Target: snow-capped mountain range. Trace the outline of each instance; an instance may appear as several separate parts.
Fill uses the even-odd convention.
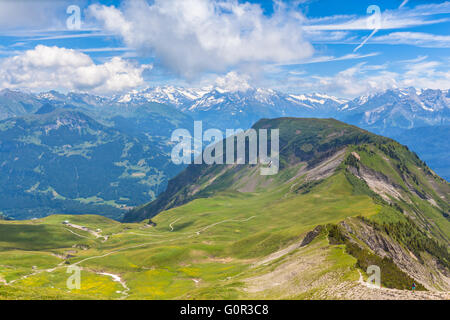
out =
[[[160,104],[169,105],[193,118],[206,121],[210,125],[220,128],[233,126],[248,127],[261,118],[270,118],[287,116],[306,117],[332,117],[365,128],[370,128],[379,133],[391,128],[412,129],[410,128],[432,125],[444,125],[450,123],[450,90],[420,90],[413,88],[393,89],[371,95],[349,100],[320,93],[306,94],[291,94],[269,89],[247,87],[241,90],[230,90],[214,86],[199,88],[186,88],[165,86],[132,91],[128,93],[107,98],[83,93],[73,93],[63,94],[55,91],[51,91],[35,95],[7,89],[0,91],[0,119],[23,115],[36,112],[43,104],[50,104],[56,107],[71,107],[89,110],[102,109],[102,112],[114,112],[148,104]]]
[[[182,112],[190,115],[194,118],[208,122],[209,126],[221,128],[225,126],[248,127],[261,118],[271,118],[283,116],[292,116],[305,117],[312,116],[317,117],[334,116],[341,104],[348,102],[348,100],[317,93],[313,94],[289,94],[270,89],[256,88],[247,87],[241,90],[231,90],[216,86],[212,86],[200,88],[179,88],[171,86],[148,88],[138,91],[137,90],[112,98],[116,103],[135,104],[141,104],[147,102],[166,104],[172,105]]]
[[[418,90],[413,88],[389,90],[369,96],[363,96],[342,105],[338,108],[340,114],[339,118],[356,125],[367,128],[370,128],[379,133],[388,132],[391,128],[411,129],[417,127],[440,125],[445,125],[450,123],[450,90]]]
[[[124,122],[128,131],[136,130],[145,132],[149,137],[160,136],[163,130],[165,135],[170,134],[170,128],[177,127],[187,128],[193,124],[193,120],[203,120],[204,127],[224,129],[248,128],[262,118],[299,117],[334,118],[395,139],[408,145],[444,177],[450,177],[450,166],[448,162],[448,151],[450,147],[450,90],[419,90],[414,88],[394,89],[349,100],[320,93],[308,94],[285,93],[269,89],[246,87],[240,90],[229,90],[219,87],[191,88],[181,88],[166,86],[134,91],[113,97],[102,97],[81,93],[72,93],[64,94],[53,91],[37,94],[26,93],[7,89],[0,91],[0,120],[4,119],[51,112],[59,108],[69,108],[81,111],[107,126],[116,126]],[[427,131],[432,138],[433,143],[425,139]],[[133,119],[133,125],[126,125],[128,122],[123,119]],[[435,137],[435,131],[440,133]],[[408,137],[418,137],[412,140]]]
[[[212,86],[200,88],[179,88],[170,86],[148,88],[139,91],[135,90],[120,96],[113,97],[115,101],[123,103],[142,103],[143,101],[175,105],[179,110],[194,112],[200,110],[204,110],[219,109],[221,104],[230,102],[237,103],[244,103],[251,102],[275,106],[280,103],[291,104],[310,109],[314,109],[319,106],[333,104],[337,106],[348,101],[345,99],[341,99],[323,94],[287,94],[270,89],[254,88],[247,88],[244,90],[233,90]]]
[[[219,123],[250,125],[254,122],[263,117],[297,116],[304,117],[332,117],[367,128],[372,128],[377,132],[383,132],[388,129],[395,128],[409,129],[422,126],[448,124],[450,120],[450,90],[421,90],[413,88],[399,89],[393,89],[378,93],[349,100],[320,93],[306,94],[289,94],[269,89],[253,88],[246,88],[240,91],[228,90],[218,87],[208,87],[197,89],[178,88],[171,86],[144,89],[146,90],[136,91],[114,98],[116,102],[127,103],[134,103],[153,102],[172,105],[184,113],[192,114],[194,118],[209,120],[215,125],[222,127]]]

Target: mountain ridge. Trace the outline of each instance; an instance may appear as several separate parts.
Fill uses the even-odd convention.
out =
[[[277,124],[280,124],[280,168],[281,172],[288,167],[306,163],[308,169],[312,170],[317,163],[321,163],[323,159],[335,155],[341,149],[353,145],[357,146],[361,144],[374,144],[388,156],[391,151],[384,146],[393,144],[396,148],[404,148],[411,161],[424,168],[425,172],[431,172],[427,166],[413,153],[409,151],[407,147],[402,146],[391,139],[376,135],[354,126],[349,125],[333,119],[317,119],[280,118],[276,119],[262,119],[253,126],[254,129],[265,128],[277,128]],[[207,189],[214,189],[214,185],[224,183],[227,187],[230,183],[226,175],[239,176],[239,171],[254,167],[249,165],[198,165],[192,164],[176,177],[169,181],[168,188],[158,199],[151,203],[127,213],[123,221],[134,221],[131,217],[150,218],[161,211],[172,208],[171,203],[178,205],[183,204],[196,198],[188,195],[195,191],[195,194],[209,197]],[[398,173],[391,173],[396,176],[399,185],[403,182],[404,178],[400,178]],[[406,190],[410,185],[401,187]],[[324,132],[328,132],[324,139]],[[257,172],[254,168],[250,170]],[[394,183],[391,179],[390,184]]]

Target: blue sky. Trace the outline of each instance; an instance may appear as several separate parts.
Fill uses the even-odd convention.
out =
[[[346,0],[252,1],[216,0],[94,1],[80,0],[60,1],[50,0],[24,1],[2,0],[0,6],[0,87],[34,91],[55,89],[63,91],[86,91],[105,95],[116,94],[147,86],[168,85],[199,87],[218,84],[235,88],[253,86],[272,88],[288,92],[323,92],[339,96],[351,97],[396,87],[407,87],[448,89],[450,85],[450,1],[394,0]],[[76,17],[66,11],[71,4],[80,7],[80,30],[70,17]]]

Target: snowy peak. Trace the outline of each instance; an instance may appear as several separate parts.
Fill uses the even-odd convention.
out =
[[[433,112],[445,110],[450,108],[449,90],[434,90],[430,89],[420,90],[410,87],[412,88],[400,89],[392,89],[372,95],[359,97],[340,107],[340,110],[345,110],[349,111],[357,109],[363,110],[372,108],[376,105],[377,107],[390,106],[402,107],[404,109],[408,109],[413,112]]]
[[[380,132],[394,128],[409,129],[422,126],[448,124],[450,121],[450,105],[449,90],[434,90],[430,89],[420,90],[413,88],[407,88],[403,89],[392,89],[369,96],[360,97],[340,106],[341,119],[348,122],[364,127],[370,127],[376,129]]]
[[[195,100],[200,98],[209,91],[206,89],[187,89],[182,87],[178,88],[171,86],[166,86],[162,87],[158,87],[150,88],[150,87],[140,91],[135,90],[130,92],[126,94],[115,98],[116,101],[122,103],[128,103],[133,102],[137,103],[148,102],[154,102],[164,104],[170,104],[181,108],[185,105]]]
[[[237,126],[249,126],[262,118],[289,117],[319,117],[334,118],[363,127],[383,130],[389,127],[407,129],[420,126],[448,124],[450,120],[450,90],[440,90],[408,88],[397,88],[348,100],[321,93],[300,94],[296,93],[287,93],[265,88],[253,88],[245,84],[233,86],[225,83],[201,88],[188,88],[169,86],[149,87],[142,90],[133,90],[126,94],[108,98],[82,93],[72,93],[64,94],[54,91],[45,92],[38,95],[9,90],[0,90],[0,120],[29,113],[36,113],[44,104],[50,104],[55,107],[79,108],[89,112],[99,112],[112,114],[116,112],[131,112],[137,107],[151,103],[155,103],[172,106],[195,119],[212,121],[215,125],[235,124]]]
[[[120,103],[131,103],[154,102],[173,105],[183,111],[195,113],[204,111],[232,109],[232,113],[250,106],[268,107],[285,109],[293,108],[302,111],[307,110],[322,111],[326,109],[332,109],[336,111],[337,107],[343,103],[347,102],[347,100],[338,98],[324,94],[318,93],[304,95],[290,94],[286,94],[275,90],[262,88],[253,88],[249,86],[235,87],[217,85],[200,88],[187,88],[170,86],[149,88],[139,91],[133,91],[114,99]]]
[[[337,106],[347,102],[347,100],[338,98],[324,94],[318,93],[311,94],[303,94],[299,95],[291,94],[289,95],[290,101],[298,103],[314,109],[314,106],[318,107],[319,106],[330,105]]]

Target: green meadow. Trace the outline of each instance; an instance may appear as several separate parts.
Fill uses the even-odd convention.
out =
[[[255,263],[267,256],[301,240],[305,234],[317,225],[338,222],[348,217],[377,215],[383,208],[367,195],[355,195],[352,185],[346,180],[345,173],[341,172],[314,187],[314,192],[303,194],[293,194],[289,192],[291,185],[283,185],[270,191],[253,193],[223,192],[211,198],[197,199],[183,206],[166,211],[152,219],[156,226],[149,226],[146,222],[123,224],[100,216],[88,215],[55,215],[39,220],[15,222],[5,221],[0,222],[0,275],[10,285],[1,285],[0,298],[17,298],[17,289],[26,291],[24,297],[33,296],[33,289],[42,289],[46,297],[113,299],[123,298],[141,299],[211,298],[215,299],[244,298],[250,294],[244,291],[245,279],[265,272],[274,266],[254,267]],[[81,290],[66,290],[65,283],[69,275],[65,273],[69,265],[76,265],[82,268]],[[352,258],[343,252],[330,247],[325,239],[321,239],[321,245],[329,251],[330,259],[340,260],[333,266],[338,269],[342,263],[347,271]],[[108,239],[97,238],[91,233],[64,225],[64,221],[98,231]],[[125,291],[119,282],[99,273],[107,273],[118,275],[129,289],[126,296],[116,292]]]

